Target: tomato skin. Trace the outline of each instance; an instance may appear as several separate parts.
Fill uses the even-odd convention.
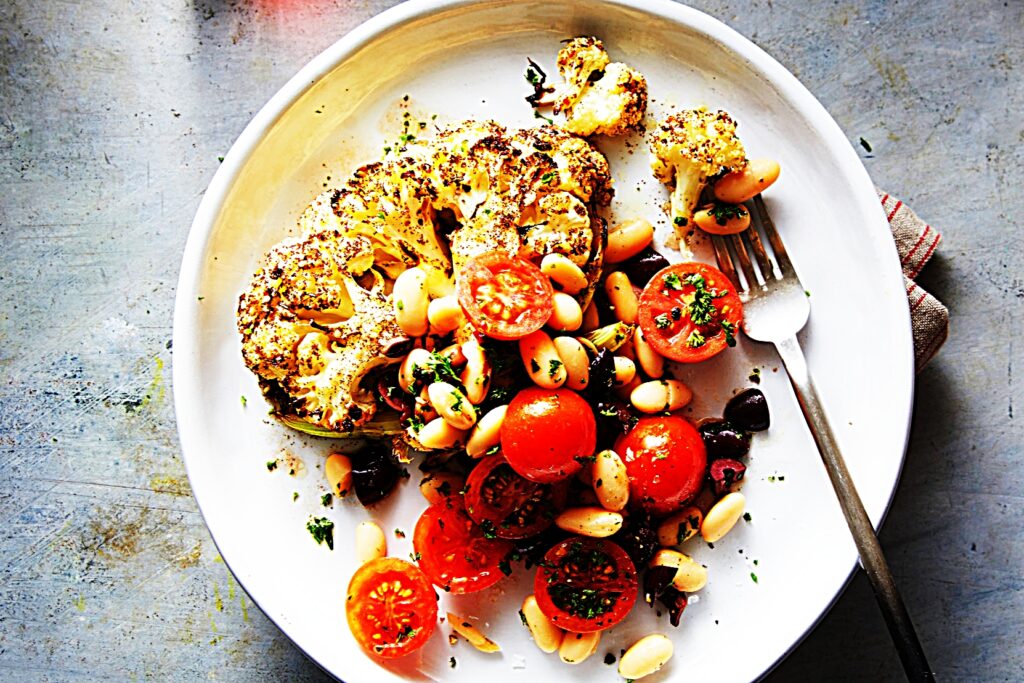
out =
[[[566,483],[544,484],[528,480],[514,471],[503,456],[499,454],[481,460],[467,478],[465,486],[465,503],[468,515],[479,524],[490,524],[499,538],[520,539],[529,537],[539,533],[553,524],[555,515],[564,507],[567,489]]]
[[[392,659],[406,655],[422,647],[434,631],[437,619],[437,603],[432,586],[423,572],[416,566],[403,560],[385,557],[369,561],[358,568],[347,587],[346,618],[355,639],[368,654],[385,659]],[[413,593],[403,597],[400,593],[409,588]],[[374,634],[380,634],[383,638],[375,639]],[[394,589],[397,581],[399,589]]]
[[[461,496],[452,496],[427,508],[420,517],[414,530],[413,545],[418,558],[418,564],[429,580],[446,591],[455,594],[476,592],[492,586],[505,576],[498,565],[512,549],[511,542],[497,538],[487,538],[484,531],[474,523],[465,510]]]
[[[478,333],[498,340],[513,340],[521,338],[543,327],[553,311],[553,289],[549,279],[531,262],[518,257],[511,257],[499,251],[492,251],[470,259],[459,274],[456,285],[456,295],[465,315]]]
[[[582,467],[581,459],[592,457],[596,444],[596,421],[591,407],[576,393],[567,389],[548,390],[537,387],[532,387],[519,392],[510,404],[501,428],[501,443],[502,451],[511,467],[522,476],[534,482],[549,483],[565,479],[577,473]]]
[[[694,363],[706,360],[723,351],[729,344],[723,321],[732,327],[732,338],[738,336],[743,317],[742,303],[732,284],[722,272],[706,264],[691,262],[670,265],[654,275],[641,294],[639,302],[638,321],[645,339],[660,355],[677,362]],[[703,277],[707,290],[725,294],[711,299],[714,310],[710,320],[703,324],[694,324],[689,307],[683,298],[694,293],[695,287],[682,281],[692,275]],[[699,346],[688,345],[687,341],[695,331],[707,340]],[[665,278],[678,278],[679,289],[668,287]]]
[[[556,544],[545,554],[543,563],[539,566],[535,577],[534,591],[540,610],[559,627],[575,633],[595,632],[609,628],[625,618],[635,602],[638,592],[638,582],[636,569],[626,552],[610,540],[582,537],[573,537]],[[603,608],[599,613],[589,616],[582,611],[574,611],[572,607],[580,598],[571,599],[574,589],[580,591],[598,591],[597,597],[584,601],[583,606],[598,604]],[[594,565],[589,558],[600,558],[601,564]],[[603,605],[600,598],[609,598],[611,605]],[[612,567],[612,571],[604,571],[605,567]]]
[[[630,483],[630,498],[651,513],[658,515],[668,514],[677,510],[701,490],[707,471],[707,456],[705,446],[698,430],[682,417],[642,417],[632,430],[617,440],[615,450],[624,461]]]

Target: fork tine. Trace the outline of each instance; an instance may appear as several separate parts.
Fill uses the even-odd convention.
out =
[[[758,286],[758,282],[755,275],[751,261],[744,244],[739,235],[731,235],[731,241],[739,262],[740,267],[747,282],[747,290],[752,293]]]
[[[754,205],[761,223],[775,254],[775,259],[780,272],[784,276],[794,273],[794,269],[779,235],[768,213],[762,197],[759,193],[754,199]]]
[[[746,236],[750,243],[752,251],[760,269],[764,280],[767,283],[774,278],[774,271],[771,263],[755,225],[751,224],[751,226],[742,234]]]
[[[713,234],[712,241],[716,258],[719,268],[729,279],[738,291],[742,291],[741,283],[738,277],[735,269],[724,238]]]

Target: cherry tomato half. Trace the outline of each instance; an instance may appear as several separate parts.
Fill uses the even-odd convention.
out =
[[[483,528],[492,530],[499,538],[520,539],[535,535],[550,526],[558,512],[564,507],[567,485],[562,483],[548,484],[533,482],[519,475],[508,463],[501,454],[482,459],[467,478],[465,486],[465,504],[468,515]]]
[[[493,530],[485,530],[475,524],[465,511],[461,496],[452,496],[426,509],[418,520],[414,531],[413,544],[420,568],[433,583],[454,594],[470,593],[482,590],[494,584],[504,577],[499,565],[513,547],[508,541],[497,538]]]
[[[532,387],[519,392],[509,405],[500,433],[502,451],[511,467],[523,477],[535,482],[548,483],[571,477],[581,469],[583,460],[593,455],[596,444],[596,422],[592,409],[579,395],[568,389],[550,390]]]
[[[411,563],[399,559],[386,557],[372,560],[362,565],[353,576],[347,589],[346,616],[350,629],[360,646],[368,653],[386,659],[401,657],[422,647],[434,631],[437,618],[437,603],[433,588],[422,570]]]
[[[471,324],[479,333],[500,340],[519,339],[543,327],[553,311],[553,290],[549,280],[533,263],[521,258],[508,256],[495,250],[470,259],[459,274],[456,286],[456,292],[460,305]]]
[[[547,552],[535,578],[534,591],[540,610],[558,626],[571,632],[582,633],[607,629],[622,620],[632,608],[638,593],[638,581],[635,567],[626,552],[613,542],[602,539],[575,537],[558,543]]]
[[[720,271],[706,264],[691,262],[670,265],[654,275],[640,296],[638,320],[644,337],[658,353],[667,358],[684,363],[694,363],[708,359],[734,344],[743,318],[741,302],[728,278]]]
[[[670,513],[680,508],[700,490],[707,472],[707,457],[704,442],[697,429],[681,417],[642,417],[632,430],[617,440],[614,450],[623,458],[630,483],[630,497],[648,511],[658,515]]]

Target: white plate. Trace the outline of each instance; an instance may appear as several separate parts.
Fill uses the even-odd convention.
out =
[[[784,172],[767,200],[810,292],[813,314],[802,341],[854,478],[873,521],[879,523],[895,488],[906,443],[913,388],[909,318],[895,250],[871,182],[840,129],[798,80],[747,40],[705,14],[669,2],[546,0],[534,2],[414,2],[394,8],[364,24],[312,61],[261,110],[230,151],[201,202],[186,248],[176,302],[174,384],[178,424],[191,485],[220,552],[250,596],[291,639],[325,669],[349,682],[403,680],[558,680],[617,679],[602,659],[654,629],[670,633],[677,655],[656,680],[748,681],[760,677],[805,635],[841,591],[854,565],[856,553],[782,369],[769,348],[742,341],[738,349],[684,373],[698,395],[694,416],[718,413],[733,388],[744,386],[753,367],[762,367],[774,427],[755,440],[745,492],[751,517],[712,549],[694,542],[694,555],[709,567],[710,582],[688,608],[678,630],[639,603],[630,618],[604,636],[597,656],[574,668],[536,650],[515,614],[533,573],[524,573],[482,596],[441,599],[459,613],[481,618],[481,626],[502,645],[502,655],[484,655],[438,635],[418,654],[382,667],[359,651],[345,624],[343,596],[355,564],[351,552],[354,525],[372,515],[388,530],[391,553],[404,558],[412,546],[390,534],[397,527],[409,533],[424,503],[416,491],[417,471],[388,502],[370,512],[349,501],[325,511],[317,500],[324,487],[320,463],[331,442],[305,439],[269,422],[253,376],[243,367],[234,320],[235,303],[262,253],[283,236],[325,181],[378,157],[384,141],[400,134],[400,100],[407,94],[413,119],[487,117],[523,127],[537,123],[522,98],[529,91],[523,76],[527,55],[550,67],[563,38],[584,33],[601,36],[613,57],[639,68],[648,77],[655,115],[671,106],[709,105],[731,111],[750,154],[779,158]],[[645,144],[630,154],[619,145],[606,145],[617,181],[617,215],[643,214],[663,225],[666,191],[649,176]],[[315,544],[303,527],[310,514],[327,514],[336,524],[334,552]],[[298,476],[266,471],[265,462],[287,450],[305,463]]]

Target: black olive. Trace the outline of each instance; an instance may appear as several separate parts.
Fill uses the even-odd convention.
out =
[[[636,423],[638,419],[626,403],[618,401],[598,401],[594,407],[594,411],[597,427],[597,446],[599,451],[607,448],[612,448],[619,437],[629,432]]]
[[[674,627],[679,627],[681,616],[688,603],[686,594],[671,586],[661,594],[659,598],[663,605],[669,610],[670,622]]]
[[[636,515],[627,525],[609,539],[621,546],[630,557],[636,567],[641,568],[646,566],[660,547],[657,534],[649,525],[649,520],[644,520]]]
[[[712,462],[709,468],[709,477],[716,495],[722,496],[732,490],[733,485],[743,480],[745,475],[746,466],[736,460],[727,458],[723,458]]]
[[[636,255],[616,266],[628,276],[632,284],[643,288],[657,272],[670,265],[666,258],[649,246]]]
[[[525,568],[529,569],[542,561],[544,556],[553,546],[573,535],[557,527],[549,527],[548,529],[536,535],[526,538],[513,541],[515,554],[524,561]]]
[[[768,429],[770,425],[770,415],[765,395],[758,389],[752,388],[744,391],[730,399],[725,408],[724,415],[726,420],[744,429],[752,431],[760,431]]]
[[[368,506],[385,498],[395,487],[402,473],[401,469],[393,459],[390,452],[390,445],[378,442],[374,442],[352,458],[352,476],[354,489],[361,504]]]
[[[600,400],[610,393],[614,385],[615,373],[614,354],[606,349],[601,349],[591,361],[589,367],[589,381],[585,391],[587,397],[594,401]]]
[[[716,419],[702,421],[698,428],[706,448],[708,459],[712,461],[723,458],[738,459],[747,455],[750,449],[751,437],[750,433],[736,428],[724,420]]]
[[[656,600],[670,587],[677,572],[677,568],[669,566],[659,565],[647,569],[645,573],[643,582],[644,600],[653,607]]]

